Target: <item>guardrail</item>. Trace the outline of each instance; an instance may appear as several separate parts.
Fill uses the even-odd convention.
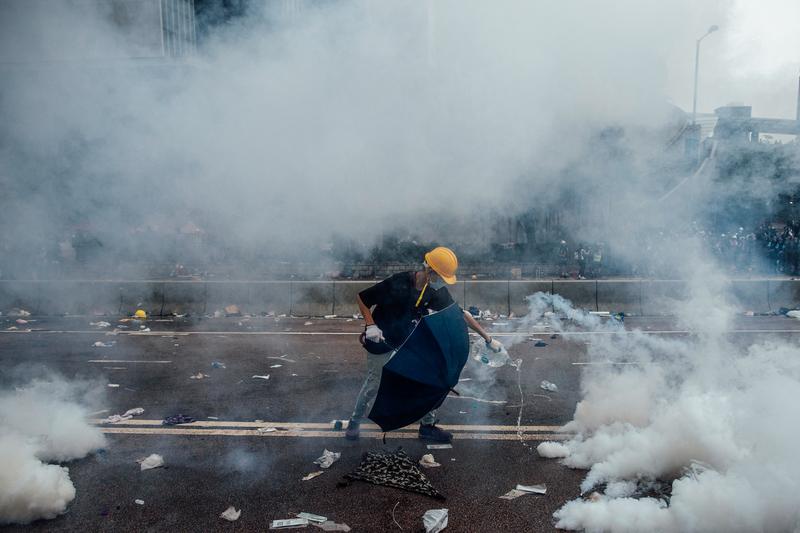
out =
[[[209,314],[232,304],[237,305],[242,313],[270,313],[302,316],[351,315],[359,312],[354,299],[359,291],[374,283],[370,281],[0,281],[0,312],[6,313],[15,308],[22,308],[35,315],[110,315],[131,314],[136,308],[143,308],[151,315],[158,316],[187,313],[193,315]],[[623,312],[636,315],[665,315],[670,301],[686,299],[689,295],[686,282],[671,280],[545,280],[511,281],[463,281],[450,288],[451,294],[465,308],[473,306],[503,314],[524,315],[527,311],[526,297],[537,292],[556,293],[570,300],[578,307],[595,311]],[[731,301],[740,309],[764,312],[800,306],[800,280],[776,279],[730,280],[728,293]]]

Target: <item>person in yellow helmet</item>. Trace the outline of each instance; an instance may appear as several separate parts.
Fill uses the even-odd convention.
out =
[[[357,399],[354,410],[347,427],[346,437],[351,440],[358,440],[360,424],[377,395],[383,366],[391,359],[397,347],[401,346],[421,317],[431,312],[440,311],[455,302],[446,287],[456,283],[458,263],[455,253],[447,247],[437,247],[425,254],[422,270],[398,273],[360,292],[357,297],[357,303],[365,322],[365,330],[361,337],[362,344],[369,353],[367,357],[367,374]],[[419,439],[441,442],[450,442],[453,434],[436,427],[436,414],[433,410],[420,420]],[[492,351],[501,352],[504,346],[488,334],[469,313],[465,311],[464,316],[467,325],[481,336]]]

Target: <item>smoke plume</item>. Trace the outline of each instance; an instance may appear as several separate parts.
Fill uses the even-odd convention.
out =
[[[0,393],[0,455],[3,459],[0,471],[0,524],[15,523],[28,523],[38,519],[51,519],[64,512],[71,501],[75,498],[76,490],[69,475],[69,469],[59,464],[84,457],[93,451],[105,446],[105,440],[101,432],[87,422],[86,397],[92,397],[93,387],[87,384],[66,382],[56,377],[36,379],[21,387]]]

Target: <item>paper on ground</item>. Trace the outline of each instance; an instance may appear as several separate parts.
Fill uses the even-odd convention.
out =
[[[152,454],[146,458],[139,461],[141,471],[157,468],[163,466],[164,462],[163,457],[158,454]]]
[[[426,511],[423,517],[423,522],[426,533],[438,533],[447,527],[448,523],[448,509],[434,509]]]
[[[227,520],[232,522],[238,520],[241,514],[241,510],[236,510],[234,506],[231,506],[221,513],[220,518]]]

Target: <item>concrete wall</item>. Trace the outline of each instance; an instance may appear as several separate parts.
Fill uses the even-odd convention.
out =
[[[0,281],[0,312],[7,313],[15,308],[22,308],[36,315],[127,315],[142,307],[152,316],[189,313],[193,315],[209,314],[232,304],[237,305],[242,313],[257,314],[261,313],[290,314],[301,316],[321,316],[325,315],[350,316],[359,312],[354,301],[357,293],[373,283],[366,281],[23,281]],[[537,292],[560,294],[577,306],[589,310],[620,312],[636,315],[656,315],[668,313],[671,302],[689,297],[687,283],[675,280],[497,281],[480,281],[466,280],[450,288],[452,296],[464,309],[473,306],[503,314],[524,315],[527,311],[526,297]],[[800,307],[800,280],[763,280],[731,280],[728,292],[732,303],[742,311],[765,312]]]

